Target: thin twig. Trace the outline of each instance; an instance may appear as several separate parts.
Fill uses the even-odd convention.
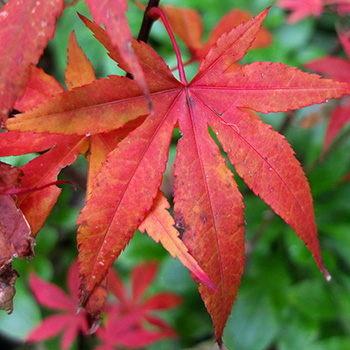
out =
[[[304,168],[305,173],[309,173],[313,171],[316,167],[323,163],[330,154],[335,150],[345,141],[349,139],[350,135],[350,129],[345,132],[333,142],[331,144],[329,148],[314,161],[306,166]]]
[[[143,20],[137,39],[138,41],[142,41],[146,43],[147,43],[153,23],[156,21],[147,14],[149,10],[154,7],[158,7],[160,0],[149,0],[148,6],[146,8],[144,14]],[[128,73],[125,76],[131,79],[133,79],[133,78],[132,74]]]
[[[284,135],[287,130],[290,126],[292,121],[294,118],[294,111],[288,111],[286,114],[285,118],[280,127],[279,128],[278,132],[283,135]]]
[[[246,247],[246,251],[245,256],[246,254],[246,259],[248,259],[254,250],[254,249],[256,245],[264,234],[269,226],[276,215],[273,211],[269,209],[263,213],[263,219],[260,224],[250,241],[247,242]]]
[[[78,2],[79,1],[81,0],[72,0],[71,2],[65,5],[65,8],[72,7],[70,6],[75,6]]]

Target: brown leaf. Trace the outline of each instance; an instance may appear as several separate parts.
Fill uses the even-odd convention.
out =
[[[11,263],[14,256],[22,259],[25,257],[31,258],[33,254],[34,239],[29,226],[22,212],[18,209],[14,200],[10,195],[1,194],[11,188],[19,187],[23,173],[20,169],[11,167],[11,165],[0,162],[0,308],[10,313],[13,311],[13,299],[15,292],[14,286],[18,273],[12,269]]]
[[[13,299],[16,292],[14,285],[16,280],[19,275],[16,270],[12,270],[11,263],[5,265],[0,268],[0,310],[5,310],[9,314],[11,314],[13,310]]]

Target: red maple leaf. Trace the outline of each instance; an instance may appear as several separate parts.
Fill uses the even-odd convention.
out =
[[[62,313],[50,316],[45,319],[31,331],[27,338],[27,342],[36,342],[45,340],[56,336],[61,333],[63,333],[61,344],[63,349],[68,349],[80,332],[85,334],[89,328],[87,314],[86,310],[82,310],[78,313],[76,312],[79,298],[79,276],[78,263],[73,263],[69,270],[67,282],[70,294],[69,296],[60,288],[53,284],[45,281],[41,279],[33,273],[30,275],[30,287],[35,297],[40,304],[49,309],[63,311]]]
[[[144,71],[154,107],[154,113],[147,116],[149,109],[137,82],[124,77],[111,76],[60,94],[29,111],[8,120],[7,129],[24,132],[55,133],[67,135],[103,135],[102,141],[114,132],[123,132],[125,126],[142,118],[141,122],[119,140],[114,135],[114,146],[108,145],[99,160],[93,169],[94,177],[88,192],[87,203],[80,213],[78,238],[82,285],[81,302],[83,306],[105,277],[109,268],[128,243],[139,226],[147,231],[162,233],[161,238],[177,240],[171,248],[172,254],[180,241],[173,231],[174,220],[167,210],[169,204],[158,191],[166,165],[168,150],[174,128],[178,125],[183,137],[179,140],[175,170],[174,213],[176,225],[184,230],[183,239],[191,253],[214,284],[217,292],[207,279],[204,283],[198,282],[200,292],[215,325],[217,339],[220,344],[223,329],[237,293],[244,264],[244,222],[242,197],[217,143],[216,138],[239,174],[253,191],[290,225],[311,251],[320,269],[329,277],[323,265],[319,248],[310,189],[300,165],[286,140],[255,116],[244,111],[248,109],[263,113],[285,111],[343,96],[347,85],[303,72],[280,63],[258,62],[228,71],[242,57],[253,42],[267,13],[267,9],[250,21],[221,36],[201,63],[197,76],[189,84],[186,79],[177,46],[175,48],[179,64],[180,82],[176,79],[160,57],[146,44],[134,41],[132,46]],[[85,18],[86,24],[106,47],[111,57],[126,71],[130,71],[129,64],[115,48],[103,30]]]
[[[304,66],[307,68],[323,74],[337,80],[350,84],[350,32],[339,33],[339,38],[342,45],[347,56],[347,59],[329,56],[309,62]],[[345,125],[350,121],[350,105],[349,96],[344,96],[338,106],[336,107],[331,115],[328,125],[326,133],[322,152],[325,153],[334,139]]]
[[[116,345],[121,345],[129,348],[144,347],[154,342],[165,338],[176,337],[175,331],[161,319],[154,316],[154,312],[164,310],[178,306],[183,301],[180,297],[173,293],[166,292],[155,294],[147,299],[143,295],[155,278],[158,266],[156,262],[149,262],[138,265],[133,269],[131,279],[131,297],[125,288],[123,283],[115,271],[111,269],[108,275],[108,287],[114,296],[118,299],[118,303],[108,302],[106,306],[106,310],[108,314],[106,324],[98,329],[97,336],[102,340],[103,344],[96,349],[112,349]]]
[[[85,154],[89,150],[87,156],[89,163],[89,168],[87,188],[87,199],[90,194],[94,179],[107,155],[129,132],[139,126],[143,119],[139,119],[126,125],[122,129],[103,134],[83,135],[38,134],[31,132],[22,132],[12,131],[0,134],[0,156],[5,156],[47,151],[47,152],[20,168],[24,172],[23,186],[47,187],[46,183],[53,184],[62,168],[75,162],[79,154]],[[144,224],[158,244],[159,240],[163,245],[174,257],[178,257],[199,279],[215,288],[211,281],[199,266],[179,237],[179,233],[171,223],[162,227],[163,231],[157,234],[153,232],[151,228],[158,216],[164,217],[168,212],[158,214],[156,210]],[[28,111],[40,104],[50,100],[64,91],[63,87],[52,77],[39,68],[32,67],[30,79],[24,95],[15,105],[18,110],[23,112]],[[19,194],[18,204],[25,215],[35,236],[41,228],[57,200],[61,189],[51,187],[39,192],[30,192],[23,194]],[[65,77],[66,86],[71,90],[77,87],[91,82],[96,79],[94,69],[77,43],[74,33],[70,37],[68,49],[68,62]],[[95,294],[95,299],[100,301],[100,307],[97,306],[97,302],[89,308],[89,312],[98,319],[106,294],[105,288],[100,288]],[[162,206],[167,206],[163,199]]]

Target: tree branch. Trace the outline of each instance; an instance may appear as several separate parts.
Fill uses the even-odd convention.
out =
[[[142,22],[138,37],[137,38],[138,41],[143,41],[147,43],[152,26],[155,20],[151,18],[148,14],[149,10],[154,7],[158,7],[160,0],[149,0],[149,2],[144,13],[143,22]]]

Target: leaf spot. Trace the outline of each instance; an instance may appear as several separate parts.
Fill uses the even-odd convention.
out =
[[[209,178],[209,176],[210,175],[206,174],[206,178]]]

